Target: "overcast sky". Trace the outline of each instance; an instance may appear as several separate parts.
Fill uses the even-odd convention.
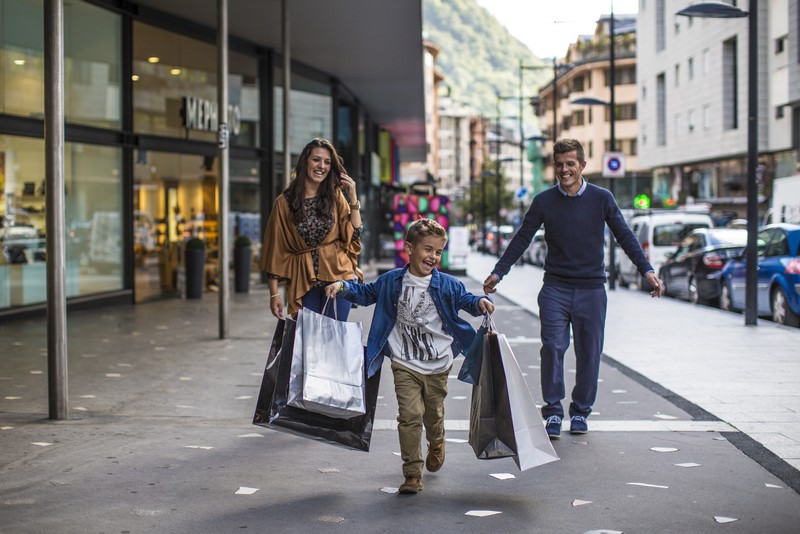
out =
[[[610,13],[612,2],[615,15],[638,13],[638,0],[476,0],[479,4],[491,13],[507,28],[510,33],[529,47],[537,57],[544,58],[556,56],[563,57],[566,53],[569,44],[574,42],[579,34],[593,34],[597,19],[602,15]]]

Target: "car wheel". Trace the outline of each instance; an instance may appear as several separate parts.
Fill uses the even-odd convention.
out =
[[[690,277],[688,281],[688,297],[689,301],[693,304],[699,304],[700,300],[698,292],[696,283],[694,277]]]
[[[734,311],[732,302],[731,291],[727,282],[722,281],[721,293],[719,303],[720,309],[727,311]]]
[[[617,286],[623,288],[627,288],[628,284],[625,280],[619,268],[618,266],[615,272],[617,282]]]
[[[771,304],[772,312],[772,320],[777,323],[795,327],[800,326],[800,316],[794,313],[789,306],[788,301],[786,296],[781,288],[775,288],[772,292]]]
[[[670,290],[670,286],[668,282],[668,278],[662,270],[662,272],[658,274],[663,288],[663,292],[664,296],[669,296],[671,295]]]

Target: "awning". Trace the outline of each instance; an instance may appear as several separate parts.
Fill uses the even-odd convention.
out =
[[[354,93],[377,124],[391,131],[397,143],[402,161],[424,161],[426,156],[421,0],[339,0],[331,1],[309,0],[290,0],[291,58],[337,78]],[[229,0],[229,35],[281,52],[281,0]],[[210,28],[216,28],[216,2],[191,0],[138,0],[136,4],[173,15]]]

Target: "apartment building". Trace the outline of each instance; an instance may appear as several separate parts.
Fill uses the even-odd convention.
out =
[[[604,153],[611,150],[610,105],[612,93],[610,65],[610,16],[603,16],[597,22],[594,34],[581,36],[569,48],[565,57],[557,63],[554,69],[558,76],[540,91],[535,104],[543,134],[552,140],[545,144],[547,175],[552,181],[552,141],[555,123],[555,135],[557,139],[572,138],[579,140],[585,147],[587,164],[584,174],[587,179],[604,187],[610,187],[609,179],[602,177]],[[626,177],[614,181],[615,193],[620,205],[631,206],[636,195],[650,192],[651,176],[647,168],[643,167],[638,157],[638,124],[636,79],[637,73],[636,47],[637,43],[635,15],[615,15],[614,65],[615,69],[614,97],[615,105],[615,151],[625,153]],[[593,100],[596,104],[589,105],[573,103],[578,99]]]
[[[678,203],[708,203],[716,210],[743,216],[746,208],[748,129],[748,18],[707,19],[678,16],[676,12],[689,4],[689,0],[640,0],[638,13],[639,40],[637,48],[639,133],[638,138],[639,159],[642,165],[653,169],[654,196],[661,200],[669,199]],[[758,12],[758,161],[759,214],[767,211],[773,178],[795,174],[800,155],[800,44],[798,37],[800,10],[796,0],[761,0]],[[738,7],[747,10],[750,2],[739,0]]]

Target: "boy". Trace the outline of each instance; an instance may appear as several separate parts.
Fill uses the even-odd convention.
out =
[[[367,375],[372,376],[380,368],[383,356],[390,357],[398,405],[398,430],[405,482],[398,488],[401,494],[415,494],[423,489],[422,477],[423,463],[421,443],[423,425],[429,445],[425,465],[429,472],[439,471],[445,459],[444,404],[449,373],[454,358],[468,349],[475,335],[475,329],[457,314],[462,309],[475,316],[494,312],[494,304],[486,297],[479,297],[467,292],[459,280],[436,269],[447,241],[446,229],[431,219],[418,219],[408,227],[404,248],[409,257],[408,266],[382,274],[376,281],[368,284],[341,281],[325,286],[328,297],[339,295],[362,306],[377,304],[369,332],[367,347]]]

